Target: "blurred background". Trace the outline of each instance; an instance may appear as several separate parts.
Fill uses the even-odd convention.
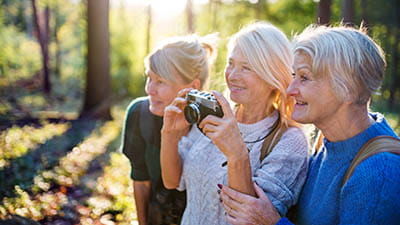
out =
[[[372,110],[383,112],[398,134],[400,133],[400,26],[400,0],[394,0],[157,0],[0,0],[0,224],[137,224],[128,160],[118,152],[125,107],[133,98],[144,95],[143,60],[159,40],[170,36],[194,33],[201,35],[218,32],[220,37],[217,61],[213,67],[211,88],[221,91],[225,89],[223,75],[226,58],[226,45],[228,37],[250,22],[266,20],[283,30],[290,38],[312,23],[337,25],[341,22],[358,27],[363,23],[369,33],[384,48],[388,65],[384,82],[379,94],[374,96],[371,106]]]

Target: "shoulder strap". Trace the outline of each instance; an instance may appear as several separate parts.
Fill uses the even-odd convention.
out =
[[[378,136],[371,139],[366,143],[364,144],[355,157],[351,163],[345,174],[342,184],[342,186],[346,183],[353,173],[356,167],[363,161],[369,157],[376,154],[384,152],[388,152],[400,155],[400,139],[390,136]]]
[[[285,131],[289,128],[285,126],[281,126],[280,121],[280,116],[279,114],[278,118],[273,125],[273,128],[264,140],[261,150],[260,159],[261,162],[265,157],[267,157],[272,150],[279,141],[281,138],[281,137]]]

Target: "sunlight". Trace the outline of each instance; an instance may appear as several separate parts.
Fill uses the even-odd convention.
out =
[[[179,14],[183,11],[184,11],[186,4],[186,0],[167,0],[169,1],[163,0],[151,0],[149,1],[153,9],[153,12],[156,17],[160,17],[163,18],[171,16],[175,16]]]
[[[187,0],[110,0],[111,6],[119,5],[122,1],[124,5],[128,7],[147,6],[151,4],[154,17],[162,19],[163,18],[168,18],[178,16],[182,13],[184,12],[186,5]],[[192,0],[194,5],[202,4],[206,4],[210,0]]]

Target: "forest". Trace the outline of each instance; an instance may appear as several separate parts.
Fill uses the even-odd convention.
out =
[[[361,26],[367,27],[369,35],[381,45],[386,55],[387,67],[384,81],[379,93],[373,96],[370,110],[382,112],[396,132],[400,133],[400,0],[196,0],[0,0],[0,224],[106,224],[137,224],[129,160],[120,152],[121,132],[126,107],[134,98],[145,95],[144,58],[159,41],[166,37],[196,33],[202,35],[217,33],[220,38],[216,62],[212,69],[211,88],[221,91],[225,90],[223,73],[226,62],[226,46],[229,37],[245,25],[255,21],[267,21],[277,26],[290,38],[311,24]]]

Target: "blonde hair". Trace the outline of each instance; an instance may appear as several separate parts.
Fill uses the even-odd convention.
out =
[[[379,88],[382,82],[386,65],[384,53],[382,49],[367,35],[362,27],[358,30],[354,28],[341,26],[337,27],[331,27],[310,25],[301,34],[295,37],[294,52],[302,52],[308,54],[312,60],[312,72],[315,78],[320,78],[329,79],[338,99],[342,101],[350,101],[359,104],[367,104],[371,97]]]
[[[290,43],[284,33],[274,26],[268,23],[262,22],[257,22],[241,29],[239,32],[232,36],[228,44],[228,51],[231,52],[235,47],[239,47],[247,59],[252,69],[262,79],[269,85],[275,89],[269,97],[274,108],[279,111],[281,124],[287,126],[296,124],[291,118],[291,114],[293,110],[294,100],[286,94],[286,90],[291,82],[292,80],[292,71],[293,55],[291,49]]]
[[[201,83],[201,89],[207,87],[209,80],[210,68],[214,61],[216,56],[216,44],[218,40],[216,33],[204,37],[200,37],[196,35],[174,37],[166,39],[159,43],[157,47],[145,58],[145,67],[147,72],[150,70],[167,80],[177,83],[179,83],[181,79],[186,85],[196,79],[199,79]]]

